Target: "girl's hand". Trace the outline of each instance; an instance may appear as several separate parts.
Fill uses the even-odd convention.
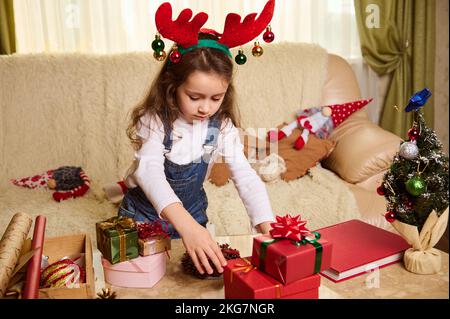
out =
[[[182,236],[183,243],[193,262],[198,271],[203,275],[205,271],[209,274],[213,274],[213,269],[208,260],[208,256],[219,273],[223,273],[223,267],[226,266],[227,262],[223,255],[221,250],[215,241],[211,237],[209,233],[205,228],[194,221],[194,223],[179,231],[181,238]]]
[[[257,225],[256,227],[259,232],[263,234],[269,234],[269,231],[273,228],[269,225],[273,222],[270,221],[266,221],[268,222],[264,222]]]
[[[180,203],[174,203],[164,208],[160,215],[173,224],[175,228],[182,238],[185,247],[198,271],[202,274],[206,272],[211,275],[214,271],[208,261],[208,256],[219,273],[223,272],[223,266],[226,266],[227,262],[217,244],[212,238],[207,230],[196,221]]]

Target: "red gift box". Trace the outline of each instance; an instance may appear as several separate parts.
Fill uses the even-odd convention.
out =
[[[291,283],[287,285],[282,284],[270,276],[262,272],[251,264],[248,258],[229,260],[227,265],[224,269],[224,287],[226,299],[274,299],[278,298],[285,299],[318,299],[318,289],[320,285],[320,276],[316,274],[300,280]]]
[[[254,237],[253,246],[253,250],[251,262],[262,271],[272,276],[276,279],[284,284],[288,284],[307,277],[326,269],[330,268],[332,249],[332,244],[325,239],[315,239],[310,241],[306,241],[302,244],[288,239],[274,239],[267,234],[262,236]]]

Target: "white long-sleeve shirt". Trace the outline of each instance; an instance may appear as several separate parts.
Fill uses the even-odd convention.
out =
[[[145,115],[141,119],[137,134],[144,141],[141,149],[136,152],[134,164],[127,174],[125,181],[128,187],[135,187],[139,185],[155,209],[159,216],[164,208],[175,202],[181,202],[166,179],[164,171],[164,127],[159,117],[151,118]],[[231,171],[231,177],[245,206],[251,222],[255,226],[266,221],[273,221],[274,217],[265,185],[250,165],[245,156],[239,134],[239,130],[229,121],[224,121],[219,134],[217,148],[214,152],[206,176],[208,177],[215,159],[219,156],[223,156]],[[165,155],[169,160],[177,164],[188,164],[200,158],[203,154],[203,146],[208,130],[208,119],[201,122],[197,121],[192,124],[180,117],[173,124],[173,144],[170,152]]]

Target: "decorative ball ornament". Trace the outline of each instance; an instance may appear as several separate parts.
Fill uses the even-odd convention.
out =
[[[409,130],[407,134],[411,141],[415,141],[419,137],[420,133],[417,127],[415,126],[413,127]]]
[[[252,55],[256,57],[259,57],[263,55],[264,51],[262,47],[260,46],[259,42],[255,42],[254,45],[253,49],[252,50]]]
[[[41,288],[60,287],[74,288],[78,286],[80,282],[82,282],[83,271],[78,264],[73,261],[69,259],[62,259],[49,265],[42,271],[41,276],[40,284]]]
[[[238,53],[235,58],[235,62],[239,65],[242,65],[246,63],[247,59],[247,57],[245,55],[243,50],[239,48]]]
[[[180,62],[182,58],[182,56],[180,52],[179,53],[178,48],[176,45],[170,54],[169,57],[169,58],[172,63],[176,64]]]
[[[165,47],[165,45],[163,41],[160,36],[161,35],[157,35],[159,34],[155,35],[155,39],[152,43],[152,49],[155,51],[163,51]]]
[[[160,62],[165,60],[166,56],[166,52],[164,51],[165,45],[163,41],[161,40],[161,36],[158,34],[155,35],[155,39],[152,43],[152,48],[154,51],[153,56],[156,60]]]
[[[378,195],[383,196],[385,195],[385,190],[383,186],[384,185],[379,185],[381,186],[377,187],[377,191],[376,189]]]
[[[394,212],[390,211],[388,211],[385,215],[385,219],[390,223],[394,222],[396,220],[396,216]]]
[[[266,30],[263,35],[263,39],[266,43],[270,43],[274,41],[275,36],[273,32],[271,30],[271,26],[269,25],[266,29]]]
[[[153,55],[153,56],[157,61],[161,62],[165,60],[166,56],[166,52],[164,51],[155,51]]]
[[[400,149],[399,154],[404,158],[410,160],[412,160],[418,157],[419,153],[419,150],[416,144],[416,141],[414,140],[411,142],[404,142],[400,147]]]
[[[422,194],[427,190],[427,186],[425,182],[422,178],[421,176],[417,175],[411,178],[405,183],[406,189],[410,194],[414,196],[418,196]]]

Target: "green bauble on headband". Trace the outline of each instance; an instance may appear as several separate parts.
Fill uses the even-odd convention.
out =
[[[174,41],[175,45],[169,55],[169,64],[175,64],[180,62],[184,54],[195,49],[203,47],[213,48],[222,52],[232,58],[230,48],[241,46],[251,41],[256,38],[265,30],[263,37],[264,41],[270,44],[274,39],[274,35],[269,24],[273,16],[275,4],[275,0],[268,0],[258,19],[256,13],[248,14],[241,23],[241,18],[238,14],[232,13],[228,14],[226,18],[224,30],[222,34],[210,29],[202,29],[208,18],[207,14],[203,12],[198,13],[191,20],[192,12],[190,9],[184,9],[175,21],[172,20],[172,6],[167,2],[162,4],[158,9],[155,15],[156,26],[159,33],[156,35],[152,45],[154,52],[154,57],[159,61],[164,61],[166,57],[164,46],[161,36]],[[259,44],[259,42],[255,42],[252,52],[253,56],[258,57],[263,54],[263,50]],[[235,59],[236,63],[240,64],[244,64],[247,59],[244,54],[241,48]],[[199,33],[212,34],[218,38],[217,40],[211,39],[198,39]]]

